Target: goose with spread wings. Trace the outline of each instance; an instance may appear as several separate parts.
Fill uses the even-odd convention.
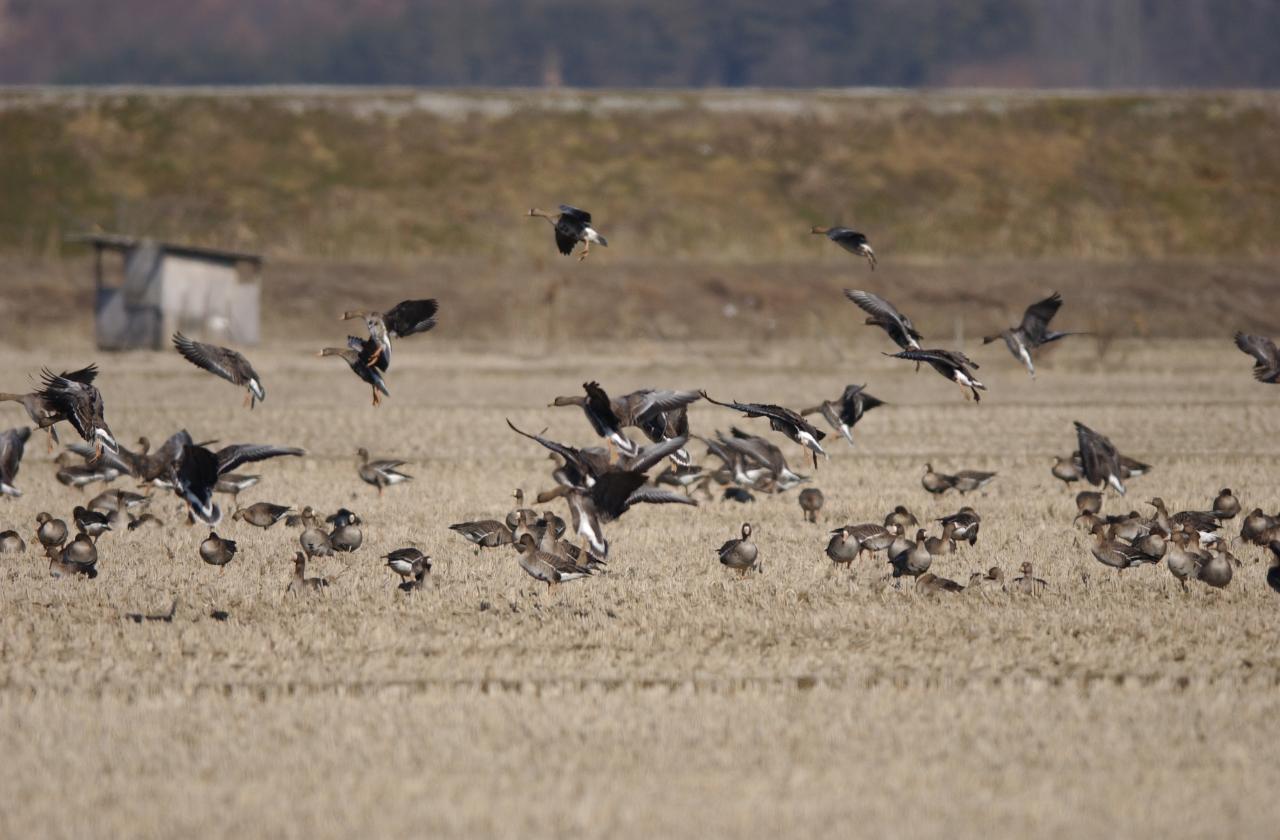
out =
[[[1280,382],[1280,352],[1274,342],[1267,337],[1237,332],[1234,338],[1235,344],[1240,350],[1254,358],[1255,362],[1253,370],[1253,375],[1259,382],[1275,384]]]
[[[872,271],[877,266],[877,259],[866,235],[846,227],[838,226],[831,227],[821,226],[813,226],[810,233],[826,235],[830,240],[849,252],[867,259]]]
[[[1086,480],[1095,486],[1108,485],[1115,489],[1121,496],[1125,495],[1126,489],[1122,479],[1121,457],[1114,445],[1107,437],[1077,421],[1073,423],[1077,433],[1079,451]]]
[[[537,442],[559,456],[564,462],[561,473],[568,486],[565,495],[570,508],[575,533],[584,540],[584,552],[588,546],[604,559],[608,553],[608,544],[601,526],[619,517],[637,503],[697,505],[696,501],[677,493],[661,489],[647,483],[646,471],[686,444],[687,440],[679,437],[640,449],[636,456],[612,463],[593,457],[585,451],[519,429],[508,419],[508,426],[517,433]]]
[[[627,456],[634,456],[639,450],[635,443],[625,436],[621,430],[624,424],[615,407],[621,408],[621,404],[616,404],[603,389],[597,381],[583,382],[584,396],[558,397],[553,401],[552,406],[576,405],[581,408],[596,434],[606,441],[610,447],[616,447],[619,452]]]
[[[306,454],[302,448],[259,444],[234,444],[223,447],[216,452],[194,443],[187,432],[183,431],[174,436],[181,445],[181,454],[170,466],[171,479],[175,493],[187,503],[193,515],[210,525],[216,525],[221,519],[221,510],[212,500],[212,494],[220,476],[231,472],[240,465],[282,456],[301,456]]]
[[[919,342],[923,337],[916,329],[909,318],[880,296],[861,290],[844,289],[845,296],[868,314],[865,324],[881,327],[902,350],[919,350],[921,346]]]
[[[790,439],[811,451],[815,469],[819,454],[829,458],[820,442],[826,435],[811,424],[798,413],[790,409],[771,404],[740,403],[735,401],[727,402],[719,402],[709,397],[705,391],[700,391],[701,396],[709,402],[743,412],[747,418],[763,417],[768,418],[771,429],[782,433]]]
[[[825,400],[815,406],[800,411],[802,417],[818,413],[853,447],[854,443],[851,433],[853,428],[864,416],[865,412],[886,404],[865,391],[865,385],[849,384],[836,400]]]
[[[257,402],[265,401],[265,392],[259,376],[246,358],[240,353],[232,349],[189,339],[180,332],[175,332],[171,340],[179,354],[188,361],[200,368],[232,383],[246,388],[245,404],[252,409]]]
[[[381,403],[381,395],[390,396],[383,375],[388,366],[387,356],[378,356],[378,343],[373,338],[363,339],[353,336],[348,336],[346,348],[326,347],[316,354],[321,357],[337,356],[343,359],[360,379],[370,385],[372,390],[372,404],[376,407]]]
[[[93,364],[72,373],[54,374],[46,368],[42,372],[43,387],[35,393],[39,400],[53,412],[49,425],[66,419],[86,442],[93,444],[96,458],[100,457],[104,449],[114,452],[118,452],[118,446],[105,421],[103,400],[100,392],[93,384],[97,374],[97,367]]]
[[[429,331],[437,325],[436,316],[438,312],[438,302],[434,299],[404,300],[386,312],[355,310],[344,312],[341,320],[363,318],[374,346],[372,353],[360,361],[368,367],[377,366],[380,372],[385,372],[389,366],[391,354],[391,336],[402,338]]]
[[[589,253],[590,244],[595,243],[607,248],[608,242],[592,225],[591,212],[565,204],[560,204],[558,212],[554,212],[533,208],[528,211],[528,216],[544,218],[553,225],[557,248],[562,255],[571,255],[577,243],[582,242],[584,247],[579,257],[580,262],[586,259]]]
[[[1049,329],[1049,324],[1063,303],[1061,295],[1055,291],[1050,296],[1027,307],[1019,325],[1006,329],[995,335],[984,337],[983,343],[988,344],[1002,338],[1014,357],[1023,363],[1031,376],[1035,377],[1035,369],[1031,353],[1040,346],[1056,341],[1068,336],[1082,334],[1074,331],[1054,331]]]
[[[976,403],[981,401],[979,391],[986,390],[986,386],[978,380],[973,371],[980,366],[961,352],[939,349],[927,350],[905,350],[895,354],[883,354],[891,357],[926,363],[942,376],[964,387],[969,388]]]

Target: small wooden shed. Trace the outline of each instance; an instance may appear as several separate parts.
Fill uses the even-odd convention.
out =
[[[181,331],[201,340],[247,346],[257,345],[260,338],[260,301],[262,256],[119,235],[94,233],[75,236],[71,239],[94,247],[95,317],[97,346],[103,350],[167,349],[172,332]],[[107,263],[118,254],[120,260],[114,269]]]

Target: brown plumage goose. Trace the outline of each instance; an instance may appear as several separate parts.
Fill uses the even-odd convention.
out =
[[[101,394],[93,384],[97,374],[96,366],[91,365],[71,373],[54,374],[46,368],[42,372],[43,387],[37,393],[43,404],[52,409],[55,418],[52,422],[67,420],[86,442],[93,444],[96,458],[100,458],[104,448],[116,453],[119,448],[105,421],[103,400]]]
[[[980,392],[988,389],[972,372],[980,367],[962,352],[942,349],[912,349],[893,354],[883,354],[891,357],[926,363],[930,365],[938,374],[968,389],[976,403],[981,401]]]
[[[23,493],[15,485],[16,478],[24,452],[26,442],[29,438],[31,430],[26,425],[0,432],[0,496],[20,497]]]
[[[173,344],[179,354],[196,366],[238,386],[246,388],[245,403],[252,409],[256,403],[265,400],[265,391],[258,375],[246,358],[237,351],[224,347],[195,341],[186,337],[180,332],[176,332],[172,337]]]
[[[1080,333],[1053,331],[1048,328],[1049,323],[1062,305],[1061,295],[1055,291],[1050,296],[1027,307],[1019,325],[1006,329],[995,335],[983,338],[983,343],[987,344],[1002,338],[1012,355],[1024,365],[1031,376],[1035,377],[1035,370],[1031,352],[1041,346]]]
[[[722,402],[710,398],[705,391],[700,391],[701,396],[709,402],[743,412],[747,418],[763,417],[768,419],[771,428],[811,451],[815,468],[819,454],[829,458],[819,442],[825,437],[825,433],[815,428],[798,413],[790,409],[772,404],[741,403],[736,401]]]
[[[923,337],[915,328],[910,319],[882,297],[863,290],[845,289],[843,295],[868,314],[865,324],[879,327],[885,331],[894,343],[904,350],[920,350],[919,342]]]
[[[1273,341],[1266,337],[1237,332],[1234,338],[1236,346],[1243,352],[1254,358],[1255,362],[1253,373],[1254,377],[1260,382],[1274,384],[1280,382],[1280,352]]]
[[[347,348],[325,347],[317,355],[321,357],[336,356],[343,359],[359,378],[371,386],[373,407],[380,405],[382,395],[390,396],[382,373],[386,370],[387,364],[386,359],[380,355],[378,343],[372,339],[362,339],[349,335]]]
[[[812,226],[811,234],[824,235],[845,250],[867,260],[873,271],[877,264],[877,258],[865,234],[846,227],[838,226],[831,227],[825,226]]]
[[[748,523],[744,523],[741,528],[740,537],[728,540],[717,549],[718,556],[721,564],[738,572],[741,577],[751,570],[762,571],[758,548],[751,539],[752,533],[752,526]]]
[[[853,447],[854,443],[851,433],[853,428],[864,416],[865,412],[885,404],[883,401],[865,392],[865,385],[849,384],[837,400],[825,400],[817,405],[800,411],[802,417],[818,413]]]
[[[439,306],[435,299],[404,300],[386,312],[356,310],[344,312],[342,320],[362,318],[369,333],[369,339],[374,345],[371,351],[361,362],[367,367],[375,367],[384,373],[389,367],[391,356],[391,336],[402,338],[429,331],[436,326]]]
[[[1120,456],[1116,448],[1107,437],[1076,421],[1074,425],[1077,431],[1079,450],[1081,454],[1084,475],[1087,481],[1094,486],[1105,485],[1110,486],[1122,496],[1127,492],[1121,477]]]

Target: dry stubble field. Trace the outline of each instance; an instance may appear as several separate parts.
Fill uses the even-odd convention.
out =
[[[4,557],[0,590],[0,837],[105,836],[571,835],[576,836],[1275,836],[1280,760],[1280,600],[1264,586],[1265,560],[1250,546],[1229,590],[1182,593],[1162,566],[1118,575],[1094,562],[1071,523],[1073,494],[1049,476],[1050,454],[1073,448],[1072,419],[1084,420],[1157,469],[1132,483],[1126,510],[1158,493],[1175,509],[1205,506],[1220,486],[1233,486],[1246,506],[1278,507],[1276,393],[1250,380],[1248,361],[1227,342],[1112,343],[1101,358],[1087,339],[1059,348],[1032,383],[998,345],[977,352],[991,394],[977,407],[935,374],[879,357],[879,341],[776,346],[763,353],[722,345],[561,351],[548,360],[523,347],[471,348],[426,337],[399,345],[389,399],[378,411],[340,361],[314,359],[311,345],[257,351],[269,401],[250,414],[234,390],[164,353],[98,357],[110,423],[122,442],[188,427],[197,438],[302,444],[311,455],[269,463],[243,500],[353,508],[366,519],[366,544],[356,555],[314,564],[333,584],[324,598],[285,598],[297,532],[227,523],[219,532],[240,541],[241,553],[223,574],[197,560],[202,530],[183,528],[105,535],[97,581],[52,581],[38,556]],[[546,593],[502,551],[475,556],[448,523],[505,513],[512,488],[548,485],[546,453],[508,431],[502,419],[581,443],[590,431],[577,411],[544,407],[591,376],[617,392],[639,386],[706,387],[713,396],[807,404],[855,380],[894,405],[867,415],[855,450],[836,442],[814,476],[829,501],[820,527],[802,523],[794,492],[744,506],[719,501],[692,508],[638,508],[611,529],[610,573]],[[1041,599],[994,595],[931,600],[878,586],[879,564],[836,575],[822,553],[828,526],[880,518],[897,502],[933,518],[956,509],[958,498],[932,499],[918,485],[926,459],[941,469],[998,469],[998,481],[971,500],[985,518],[978,547],[936,561],[934,571],[964,581],[971,570],[1032,560],[1051,588]],[[43,439],[33,437],[19,482],[26,496],[0,504],[0,526],[24,530],[42,508],[67,516],[77,496],[56,483]],[[418,480],[379,499],[355,478],[353,450],[406,456]],[[713,550],[747,519],[756,525],[765,573],[738,582],[718,567]],[[377,557],[413,539],[435,557],[430,586],[409,599]],[[92,358],[89,348],[52,359],[25,350],[5,352],[7,379]],[[691,413],[695,431],[762,424],[701,404]],[[174,623],[134,624],[123,613],[164,610],[177,597]],[[154,506],[172,524],[178,520],[171,495]]]

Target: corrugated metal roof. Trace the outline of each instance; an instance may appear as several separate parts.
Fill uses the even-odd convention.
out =
[[[122,251],[131,251],[145,244],[154,242],[157,247],[167,253],[179,256],[222,262],[249,262],[259,266],[264,260],[263,255],[159,241],[154,241],[147,238],[116,234],[96,233],[85,233],[66,236],[67,241],[92,245],[96,247]]]

